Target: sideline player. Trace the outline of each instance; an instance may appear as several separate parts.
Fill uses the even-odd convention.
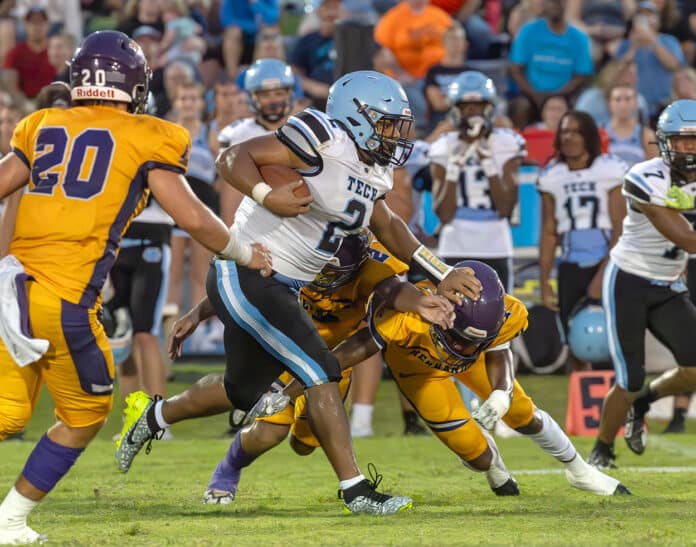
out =
[[[107,274],[116,259],[121,237],[132,217],[143,208],[150,189],[163,208],[212,251],[257,269],[271,267],[265,248],[243,242],[194,197],[182,176],[186,169],[190,140],[179,126],[141,114],[144,108],[151,73],[140,46],[120,32],[106,31],[91,34],[82,43],[71,61],[70,78],[74,108],[45,108],[21,120],[12,139],[13,152],[0,159],[0,199],[29,183],[28,191],[21,198],[10,253],[20,262],[4,261],[3,276],[13,276],[9,290],[16,295],[23,332],[13,328],[13,318],[1,314],[3,337],[9,332],[12,340],[0,342],[0,440],[22,429],[31,417],[44,381],[53,399],[57,420],[32,451],[19,477],[0,506],[0,543],[33,543],[41,536],[26,525],[27,516],[68,471],[100,429],[113,404],[113,357],[97,313],[101,305],[100,293]],[[33,337],[47,341],[48,349],[43,356],[18,363],[17,352],[29,331]]]

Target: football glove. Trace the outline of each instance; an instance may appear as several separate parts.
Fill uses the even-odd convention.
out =
[[[687,210],[694,209],[694,197],[678,186],[671,186],[667,192],[667,198],[664,202],[667,207],[682,210]]]
[[[472,415],[476,422],[484,428],[489,431],[494,429],[497,422],[508,412],[511,402],[511,396],[507,392],[500,390],[494,390],[487,399],[480,406],[478,400],[474,399],[471,404],[472,408]]]

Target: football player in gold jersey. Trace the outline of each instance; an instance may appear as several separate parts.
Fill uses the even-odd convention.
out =
[[[372,236],[367,233],[346,236],[334,257],[311,284],[302,288],[299,294],[300,302],[312,319],[328,347],[332,348],[359,330],[363,324],[370,296],[376,291],[391,305],[403,310],[410,310],[445,326],[450,325],[453,318],[452,305],[443,298],[424,295],[409,284],[402,284],[395,276],[404,274],[409,267],[395,258]],[[237,433],[227,453],[215,470],[204,496],[205,503],[227,504],[233,501],[242,470],[259,456],[282,442],[291,433],[290,444],[299,455],[307,455],[320,445],[309,426],[305,405],[305,398],[303,394],[282,411],[271,416],[257,419],[252,426]],[[212,309],[199,306],[175,323],[170,346],[172,357],[176,356],[183,342]],[[350,385],[350,369],[345,369],[339,384],[341,394],[344,398]],[[275,388],[281,389],[292,381],[292,375],[285,373],[277,380]]]
[[[0,506],[0,543],[33,543],[41,537],[25,523],[29,513],[64,476],[102,426],[113,404],[113,356],[98,316],[101,288],[118,252],[121,237],[152,191],[163,208],[209,250],[270,273],[270,258],[263,246],[243,244],[231,236],[228,228],[194,197],[182,176],[187,167],[190,138],[182,127],[138,113],[143,112],[151,73],[140,46],[119,31],[94,32],[83,41],[70,63],[72,109],[45,108],[21,120],[12,137],[13,151],[0,160],[0,200],[28,183],[20,202],[10,253],[0,269],[3,306],[10,305],[16,313],[0,313],[0,440],[22,429],[31,416],[44,382],[55,403],[56,422],[36,445],[17,481]]]
[[[572,486],[601,495],[625,494],[630,492],[618,480],[603,474],[586,463],[552,417],[537,407],[515,379],[510,341],[527,327],[527,310],[519,300],[505,293],[497,273],[489,265],[476,261],[463,261],[455,267],[470,267],[482,284],[481,298],[475,302],[465,298],[461,304],[455,304],[455,325],[448,329],[424,321],[416,314],[397,311],[377,303],[369,319],[370,340],[363,331],[337,348],[336,354],[343,366],[357,363],[370,353],[380,349],[400,389],[434,433],[470,468],[485,472],[490,485],[496,493],[514,494],[518,487],[505,468],[488,434],[501,419],[510,427],[527,436],[543,450],[566,466],[566,477]],[[473,420],[451,378],[456,378],[470,389],[483,401],[473,412]]]

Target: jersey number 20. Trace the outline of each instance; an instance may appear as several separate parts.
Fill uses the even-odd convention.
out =
[[[69,143],[69,136],[65,127],[44,127],[39,133],[36,143],[33,166],[31,172],[31,181],[34,186],[29,192],[40,194],[52,195],[57,184],[61,183],[65,197],[82,200],[88,200],[101,192],[105,184],[113,156],[114,141],[109,129],[89,129],[82,132]]]

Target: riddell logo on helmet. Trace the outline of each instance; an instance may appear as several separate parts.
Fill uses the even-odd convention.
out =
[[[74,98],[78,99],[85,98],[108,99],[116,99],[116,95],[114,90],[110,88],[99,89],[92,87],[85,88],[77,87],[75,90],[75,96]]]

